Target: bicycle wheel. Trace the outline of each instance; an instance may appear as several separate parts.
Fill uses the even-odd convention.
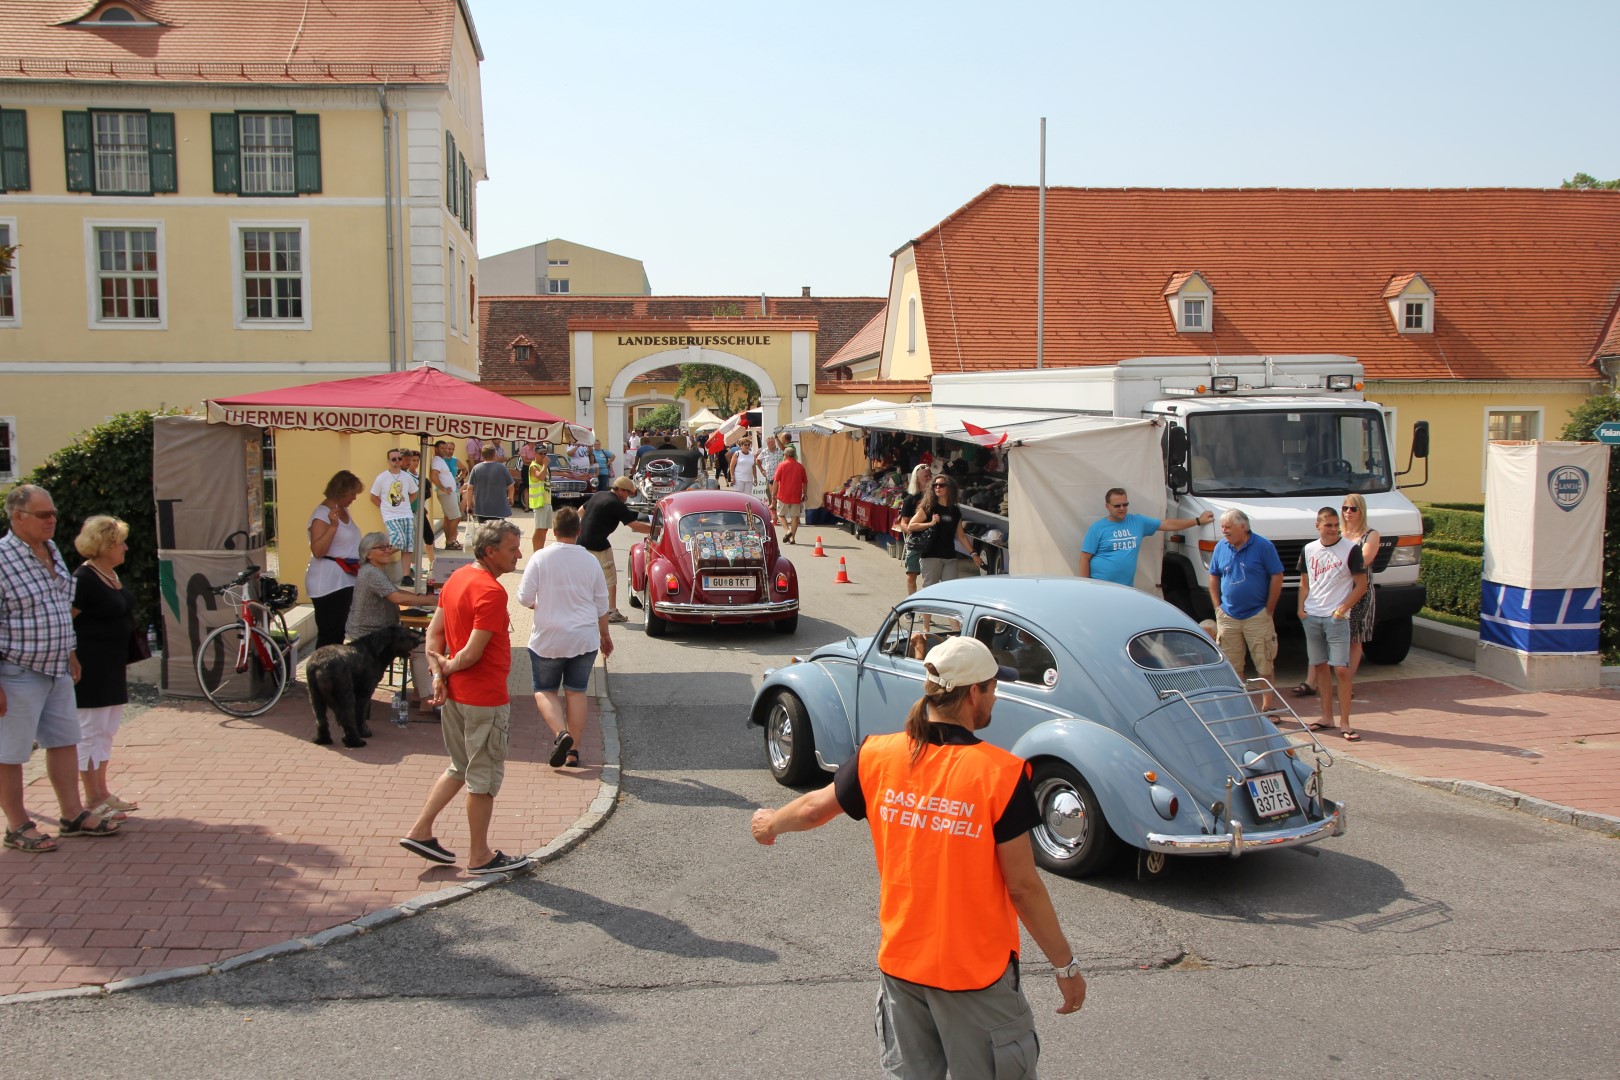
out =
[[[272,639],[258,628],[253,628],[249,638],[247,629],[238,623],[219,627],[205,638],[197,654],[196,668],[199,684],[210,703],[226,714],[239,717],[252,717],[266,712],[278,702],[285,689],[287,674],[282,652]]]

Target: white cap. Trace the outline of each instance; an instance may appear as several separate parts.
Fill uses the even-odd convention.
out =
[[[957,635],[949,638],[930,650],[923,659],[928,672],[927,681],[939,686],[947,692],[961,686],[972,686],[992,678],[1004,681],[1017,681],[1016,669],[998,665],[987,645],[974,638]]]

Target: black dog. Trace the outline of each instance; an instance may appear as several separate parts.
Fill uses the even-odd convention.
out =
[[[342,741],[346,747],[355,748],[366,745],[364,740],[372,735],[368,722],[373,693],[393,660],[408,657],[421,643],[421,637],[404,627],[397,625],[364,635],[350,644],[330,645],[317,649],[308,662],[305,673],[311,703],[317,723],[316,744],[329,745],[332,741],[326,714],[328,704],[344,733]]]

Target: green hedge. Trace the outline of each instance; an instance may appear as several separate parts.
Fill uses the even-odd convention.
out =
[[[1455,504],[1428,504],[1420,506],[1424,519],[1426,537],[1483,544],[1484,509],[1461,509]]]
[[[98,514],[110,514],[129,524],[127,561],[117,570],[136,603],[135,619],[140,628],[159,622],[156,520],[152,483],[153,412],[135,412],[116,415],[103,424],[75,436],[73,444],[51,454],[41,466],[19,481],[40,486],[50,492],[59,514],[54,540],[70,570],[84,563],[73,545],[85,519]],[[0,534],[10,527],[0,513]]]
[[[1448,551],[1435,550],[1425,543],[1420,566],[1420,577],[1427,590],[1427,605],[1435,610],[1470,619],[1479,619],[1483,561],[1480,557]]]
[[[1425,552],[1430,550],[1454,553],[1478,557],[1482,557],[1484,549],[1483,542],[1462,541],[1433,537],[1426,537],[1424,543]]]

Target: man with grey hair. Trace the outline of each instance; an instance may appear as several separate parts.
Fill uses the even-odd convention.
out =
[[[45,749],[47,774],[60,807],[60,836],[105,837],[119,834],[118,824],[100,819],[84,808],[79,794],[77,746],[81,737],[74,687],[81,675],[72,620],[75,583],[53,541],[59,514],[49,493],[36,485],[22,484],[8,492],[4,502],[11,531],[0,539],[0,807],[6,818],[4,846],[33,854],[57,849],[56,839],[40,831],[26,813],[23,771],[36,743]]]
[[[1257,676],[1272,681],[1278,642],[1273,617],[1282,592],[1284,568],[1272,542],[1251,532],[1247,515],[1237,508],[1224,511],[1220,519],[1223,538],[1216,546],[1209,565],[1209,589],[1216,612],[1216,638],[1218,646],[1242,679],[1246,656],[1253,661]],[[1262,697],[1261,708],[1268,711],[1278,704],[1269,691]]]
[[[433,835],[436,817],[465,786],[469,837],[468,873],[479,875],[507,873],[525,869],[531,860],[523,856],[510,856],[489,846],[488,837],[495,797],[503,782],[510,727],[510,700],[507,687],[511,658],[508,594],[499,577],[514,571],[521,555],[521,529],[506,520],[479,523],[470,544],[476,562],[455,571],[446,582],[426,636],[428,659],[434,673],[432,706],[443,706],[440,725],[451,764],[436,781],[415,823],[399,845],[435,863],[452,864],[457,858]]]

